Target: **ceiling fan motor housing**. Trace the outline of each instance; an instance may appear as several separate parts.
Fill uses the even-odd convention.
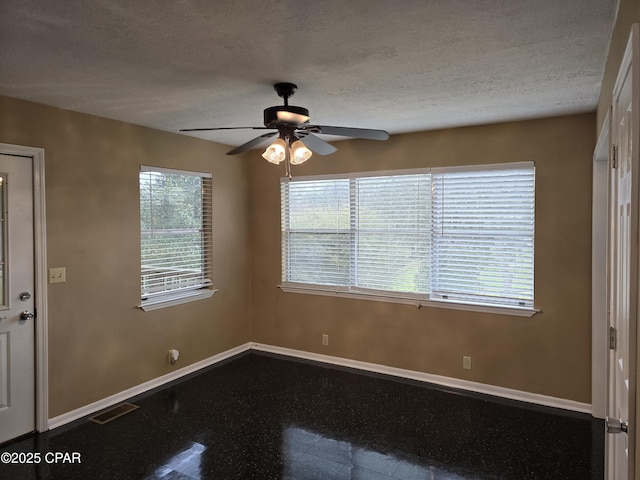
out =
[[[309,110],[302,107],[286,105],[267,107],[264,111],[264,125],[269,128],[276,128],[277,125],[283,123],[296,126],[300,126],[308,122],[309,118]]]

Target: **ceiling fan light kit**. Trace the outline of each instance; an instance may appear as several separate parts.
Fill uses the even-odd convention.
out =
[[[379,140],[386,140],[389,136],[387,132],[382,130],[331,126],[309,125],[309,110],[303,107],[288,105],[288,99],[297,91],[297,85],[286,82],[274,83],[274,88],[278,95],[284,99],[284,105],[268,107],[264,111],[264,127],[226,127],[182,129],[181,132],[207,131],[237,129],[273,130],[231,150],[226,154],[231,155],[238,154],[260,145],[278,134],[278,138],[263,152],[262,157],[271,163],[278,164],[285,161],[287,175],[291,176],[290,165],[299,165],[311,157],[312,151],[321,155],[327,155],[337,151],[334,147],[316,135],[325,134],[357,138]]]

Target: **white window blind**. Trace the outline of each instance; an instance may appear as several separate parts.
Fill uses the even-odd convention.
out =
[[[433,228],[432,247],[432,296],[443,299],[533,307],[534,249],[534,165],[512,167],[504,166],[466,170],[460,169],[432,171],[433,190],[432,207]]]
[[[353,285],[358,288],[411,293],[427,293],[429,288],[429,266],[428,262],[430,239],[430,179],[428,174],[377,176],[351,179],[356,192],[352,202],[351,218],[354,223],[355,239],[355,249],[352,259]]]
[[[350,285],[350,248],[351,240],[350,217],[350,187],[347,179],[296,182],[283,181],[281,185],[283,238],[282,244],[283,252],[283,272],[286,272],[286,281],[292,282],[325,285],[346,286]]]
[[[282,179],[282,286],[400,298],[456,302],[468,304],[533,308],[533,279],[535,170],[532,162],[477,167],[428,169],[405,172],[387,172],[325,177]]]
[[[212,180],[210,174],[181,171],[142,166],[139,177],[140,195],[141,253],[141,295],[143,304],[185,297],[212,285]]]

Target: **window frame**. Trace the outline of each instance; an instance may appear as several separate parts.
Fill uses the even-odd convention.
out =
[[[140,222],[140,303],[139,308],[145,311],[149,311],[209,298],[219,291],[213,287],[212,271],[213,251],[213,174],[206,172],[199,172],[177,169],[140,165],[138,176],[138,181],[140,208],[139,216]],[[199,230],[203,233],[202,247],[204,251],[202,262],[202,273],[205,285],[198,285],[172,290],[161,291],[145,296],[143,289],[143,259],[142,248],[143,244],[142,237],[142,200],[141,177],[145,172],[155,172],[163,174],[169,174],[198,177],[203,181],[209,182],[208,186],[203,188],[204,195],[202,199],[202,222]]]
[[[525,317],[531,317],[540,311],[533,306],[502,305],[472,301],[453,300],[432,296],[431,286],[426,294],[418,294],[380,290],[373,290],[348,286],[325,285],[304,283],[286,281],[286,247],[284,243],[284,223],[285,207],[281,196],[281,239],[282,243],[281,248],[281,283],[277,286],[284,292],[369,300],[413,305],[420,309],[424,307],[430,307],[502,314]],[[282,196],[282,185],[291,182],[302,182],[306,181],[355,179],[369,177],[422,174],[434,174],[455,171],[466,171],[529,167],[534,169],[534,225],[535,223],[535,163],[531,161],[496,164],[426,168],[346,173],[346,174],[316,175],[291,178],[287,177],[281,177],[281,194]],[[351,204],[350,209],[352,213],[354,208]]]

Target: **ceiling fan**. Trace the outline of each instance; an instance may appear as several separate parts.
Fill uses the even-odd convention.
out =
[[[265,130],[269,131],[229,151],[227,155],[239,154],[260,145],[277,136],[276,140],[266,149],[262,156],[271,163],[278,164],[285,160],[289,173],[289,165],[299,165],[311,157],[312,151],[321,155],[327,155],[335,152],[336,148],[316,135],[319,134],[335,135],[355,138],[379,140],[388,140],[389,133],[383,130],[317,125],[309,124],[309,110],[302,107],[289,105],[288,99],[297,91],[297,86],[292,83],[282,82],[274,84],[274,88],[278,95],[284,99],[284,105],[268,107],[264,111],[264,127],[229,127],[181,129],[180,132],[190,132],[241,129]]]

